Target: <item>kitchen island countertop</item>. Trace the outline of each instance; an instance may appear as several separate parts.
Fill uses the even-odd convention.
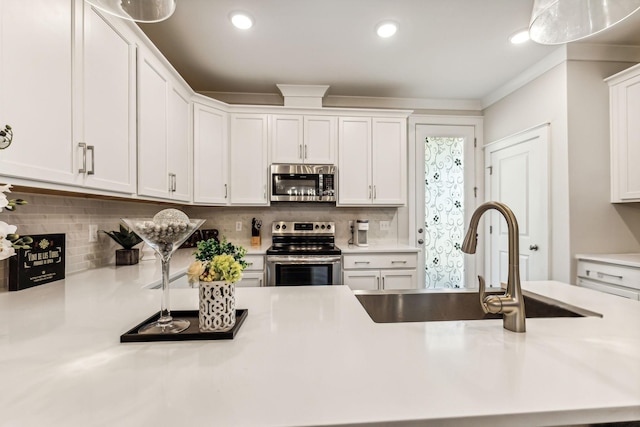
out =
[[[0,294],[0,378],[4,389],[0,397],[0,426],[158,426],[181,425],[254,426],[352,425],[521,426],[562,425],[640,419],[640,303],[557,282],[524,282],[524,288],[605,315],[587,318],[528,319],[525,335],[503,330],[501,320],[418,323],[375,324],[346,286],[318,287],[237,288],[237,306],[250,312],[234,340],[120,344],[118,336],[159,309],[161,291],[144,289],[159,276],[160,264],[150,260],[136,266],[108,267],[70,275],[64,280],[17,292]],[[176,289],[171,291],[171,309],[197,309],[196,289]],[[179,251],[171,264],[175,272],[185,268],[190,260],[190,252]]]

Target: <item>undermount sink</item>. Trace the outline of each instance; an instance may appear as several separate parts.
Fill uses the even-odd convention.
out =
[[[498,319],[502,318],[502,314],[485,314],[481,307],[478,293],[465,291],[453,291],[445,292],[418,290],[404,291],[371,291],[355,290],[355,295],[374,322],[379,323],[414,322],[444,321]],[[602,318],[601,314],[546,297],[524,291],[525,314],[527,318],[581,317],[594,316]]]

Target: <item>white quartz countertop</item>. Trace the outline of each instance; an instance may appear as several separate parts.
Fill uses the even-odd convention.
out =
[[[618,264],[619,265],[631,267],[640,268],[640,253],[624,253],[620,254],[577,254],[575,258],[590,261]]]
[[[160,275],[159,263],[148,261],[135,266],[109,267],[70,275],[64,280],[17,292],[0,294],[0,426],[306,426],[311,425],[486,426],[545,426],[640,419],[640,303],[557,282],[525,282],[524,288],[603,314],[603,318],[528,319],[525,335],[503,330],[501,320],[417,323],[377,324],[370,319],[348,287],[237,288],[237,306],[250,312],[234,340],[120,344],[119,336],[159,309],[161,291],[143,289]],[[197,289],[176,289],[171,291],[171,309],[197,309]],[[183,251],[174,258],[173,270],[184,269],[191,257]]]

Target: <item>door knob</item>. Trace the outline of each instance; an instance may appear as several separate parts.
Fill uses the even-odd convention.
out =
[[[539,249],[537,244],[532,244],[534,245],[531,245],[530,244],[529,249],[533,251],[537,251]]]
[[[424,242],[424,240],[423,239],[419,239],[418,242],[418,244],[423,244]]]

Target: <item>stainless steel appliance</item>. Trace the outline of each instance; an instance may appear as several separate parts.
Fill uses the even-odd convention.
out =
[[[336,167],[332,165],[319,165],[297,164],[292,165],[276,164],[271,164],[270,199],[273,202],[336,202],[336,196],[335,183],[336,175]]]
[[[282,221],[272,223],[272,245],[266,252],[267,286],[327,285],[342,285],[341,258],[341,250],[335,246],[335,222],[286,222]]]

